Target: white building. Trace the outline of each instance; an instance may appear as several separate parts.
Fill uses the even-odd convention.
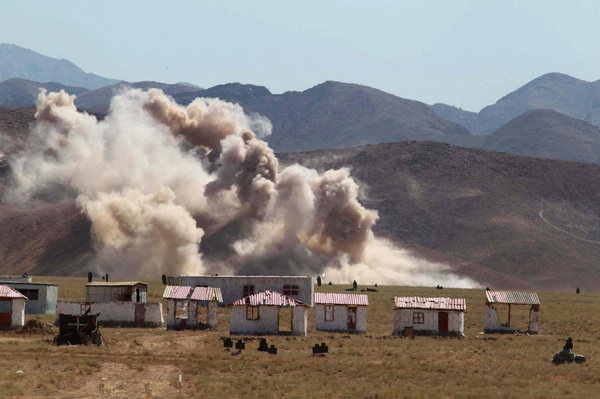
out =
[[[10,329],[20,327],[24,325],[25,317],[25,304],[27,300],[27,297],[11,287],[4,285],[0,285],[0,329]]]
[[[316,329],[326,331],[355,332],[366,332],[367,324],[367,316],[368,296],[363,294],[314,293],[314,301],[316,308]]]
[[[25,314],[55,314],[58,297],[58,285],[49,283],[33,282],[31,276],[11,277],[0,277],[0,284],[6,285],[20,292],[28,298],[25,307]]]
[[[169,277],[168,282],[169,285],[189,286],[194,287],[199,286],[216,287],[221,289],[224,303],[228,304],[240,298],[248,296],[266,290],[278,292],[313,307],[314,283],[313,277],[309,276],[216,276],[189,276]]]
[[[199,328],[204,328],[217,329],[217,306],[219,302],[223,302],[222,294],[219,288],[209,287],[171,286],[167,286],[164,291],[163,298],[167,299],[167,330],[175,329],[179,330],[188,328],[192,329]],[[200,320],[206,320],[205,324]],[[207,314],[202,315],[203,312]]]
[[[305,336],[307,331],[307,311],[308,305],[286,295],[281,294],[277,292],[267,290],[241,298],[228,305],[231,309],[230,314],[230,335],[254,335],[279,334],[287,331],[287,327],[292,335],[298,335]],[[289,308],[291,312],[290,326],[284,326],[280,327],[280,312],[284,308]]]
[[[466,309],[466,300],[462,299],[435,297],[431,298],[419,297],[395,297],[394,323],[393,334],[409,336],[413,334],[421,334],[456,335],[464,338],[464,313]]]
[[[93,282],[86,284],[86,302],[128,302],[143,303],[147,302],[147,284],[139,281],[126,281],[124,282]]]
[[[527,332],[531,334],[537,334],[539,326],[539,314],[540,302],[536,293],[530,292],[487,291],[486,292],[485,325],[484,332],[489,333],[510,333],[519,331],[511,327],[511,317],[512,305],[521,305],[530,306],[529,312]],[[507,322],[501,325],[498,321],[498,308],[507,304]]]
[[[56,319],[58,324],[58,314],[82,315],[86,313],[100,314],[97,320],[100,326],[139,327],[161,327],[164,321],[161,302],[147,302],[147,284],[139,281],[132,282],[95,282],[86,284],[86,302],[71,302],[61,301],[57,302]]]

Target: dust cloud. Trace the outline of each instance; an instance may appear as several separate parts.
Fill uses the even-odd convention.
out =
[[[198,98],[184,108],[158,89],[142,90],[128,89],[113,98],[108,115],[102,120],[76,109],[76,97],[63,92],[51,93],[41,90],[38,97],[36,119],[28,149],[11,160],[14,184],[6,199],[16,205],[73,199],[91,222],[98,271],[120,277],[215,273],[226,274],[312,275],[324,273],[336,283],[347,283],[356,279],[366,284],[477,286],[472,280],[453,275],[446,266],[418,259],[384,240],[374,237],[372,229],[378,218],[377,211],[365,209],[358,201],[359,188],[346,168],[322,173],[295,164],[281,169],[274,153],[262,139],[270,134],[273,125],[261,115],[246,115],[241,106],[216,99]]]

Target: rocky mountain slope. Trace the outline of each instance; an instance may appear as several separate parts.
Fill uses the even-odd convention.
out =
[[[504,124],[528,111],[536,109],[549,109],[585,121],[600,127],[600,81],[588,82],[561,73],[548,73],[537,78],[500,99],[494,104],[483,108],[479,113],[469,112],[443,104],[435,104],[431,108],[441,116],[447,119],[461,124],[469,129],[472,134],[486,134],[495,130]]]
[[[91,73],[87,73],[77,66],[68,60],[51,58],[13,44],[0,43],[0,81],[12,78],[20,78],[32,81],[41,82],[58,82],[66,86],[83,87],[89,89],[93,89],[117,83],[120,80],[112,79],[108,79]]]

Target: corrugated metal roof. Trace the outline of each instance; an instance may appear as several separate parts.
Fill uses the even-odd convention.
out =
[[[211,301],[216,300],[219,302],[223,302],[223,298],[222,296],[221,289],[217,287],[196,287],[191,295],[191,299],[199,301]]]
[[[211,301],[216,300],[223,303],[222,293],[220,288],[212,287],[196,287],[194,288],[190,286],[179,286],[167,285],[163,294],[163,298],[168,299],[177,299],[182,300],[186,299],[200,301]]]
[[[247,305],[254,306],[264,305],[279,306],[285,307],[286,306],[308,306],[307,304],[290,297],[271,290],[267,290],[236,300],[228,306],[243,306]]]
[[[2,285],[0,285],[0,298],[10,298],[19,299],[17,298],[28,300],[26,296],[22,294],[18,291],[8,286]]]
[[[462,298],[427,297],[395,297],[394,300],[396,308],[433,309],[466,311],[466,300]]]
[[[486,291],[487,302],[490,303],[516,304],[529,305],[539,305],[540,303],[537,293],[533,292],[520,292],[498,291]]]
[[[340,305],[361,305],[368,306],[368,295],[364,294],[357,294],[335,293],[315,293],[314,298],[315,304]]]
[[[163,298],[168,299],[188,299],[191,291],[193,287],[187,286],[171,286],[167,285],[163,294]]]
[[[88,286],[133,286],[139,284],[146,285],[148,284],[140,281],[124,281],[122,282],[93,282],[86,284],[86,288]]]

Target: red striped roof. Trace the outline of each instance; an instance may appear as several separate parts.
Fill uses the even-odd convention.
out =
[[[168,299],[189,299],[190,292],[192,288],[191,286],[171,286],[167,285],[163,294],[163,298]]]
[[[2,285],[0,285],[0,298],[24,299],[27,300],[29,299],[26,296],[22,294],[18,291],[8,286]]]
[[[253,306],[266,305],[287,307],[285,306],[308,306],[307,304],[290,297],[271,290],[267,290],[236,300],[228,306],[243,306],[248,305]]]
[[[451,310],[466,311],[466,300],[461,298],[428,297],[395,297],[394,299],[396,308],[421,309],[428,309]]]
[[[191,300],[204,301],[211,301],[216,300],[219,302],[223,302],[222,294],[220,288],[214,287],[196,287],[193,292],[191,296]]]
[[[315,293],[314,298],[315,304],[338,305],[361,305],[368,306],[368,295],[364,294],[357,294],[335,293]]]
[[[168,299],[186,300],[205,301],[211,301],[216,300],[223,303],[222,293],[220,288],[212,287],[196,287],[194,288],[190,286],[177,286],[167,285],[163,294],[163,298]]]

